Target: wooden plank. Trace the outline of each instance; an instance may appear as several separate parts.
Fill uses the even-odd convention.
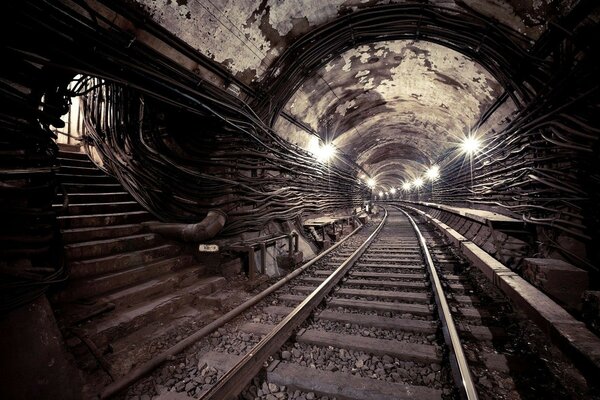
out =
[[[344,285],[351,285],[355,286],[358,285],[375,286],[387,288],[408,288],[425,289],[428,285],[424,282],[416,282],[396,281],[380,280],[358,279],[349,279],[344,281]]]
[[[357,271],[350,271],[350,275],[354,277],[374,278],[395,279],[425,279],[426,275],[418,273],[409,274],[401,273],[376,272],[364,271]]]
[[[344,312],[339,312],[328,310],[324,310],[317,315],[315,319],[346,323],[357,324],[363,326],[402,331],[407,331],[431,334],[436,332],[437,327],[437,323],[430,321],[397,318]]]
[[[281,386],[285,386],[293,390],[299,390],[305,392],[312,392],[324,397],[341,398],[348,400],[398,400],[425,399],[436,400],[442,398],[442,391],[424,386],[415,386],[399,383],[386,382],[344,373],[319,370],[288,363],[280,363],[266,374],[269,382]]]
[[[374,355],[386,355],[406,361],[413,361],[425,363],[441,363],[442,359],[436,347],[432,345],[428,345],[367,337],[335,333],[310,329],[305,331],[300,335],[296,335],[296,340],[301,343],[321,346],[325,347],[329,346],[360,351]]]
[[[332,307],[342,307],[360,310],[376,311],[383,312],[409,313],[419,315],[430,316],[432,313],[432,309],[428,305],[404,303],[397,303],[373,301],[346,299],[333,299],[327,303]]]
[[[339,295],[344,295],[366,297],[373,297],[381,299],[403,301],[411,301],[426,304],[430,302],[430,296],[428,293],[418,292],[383,291],[377,290],[355,289],[341,288],[335,293]]]
[[[409,265],[397,264],[399,265],[381,264],[360,262],[355,264],[355,268],[370,268],[391,269],[406,270],[411,269],[415,269],[424,271],[424,265],[414,265],[416,264]]]

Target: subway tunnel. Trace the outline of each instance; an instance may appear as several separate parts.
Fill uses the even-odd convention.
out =
[[[355,391],[333,391],[310,372],[322,368],[305,361],[312,348],[306,348],[313,325],[286,329],[298,342],[278,347],[254,364],[272,366],[239,379],[235,391],[225,392],[228,362],[215,349],[242,357],[234,363],[241,371],[244,351],[255,354],[269,335],[255,326],[253,334],[220,321],[229,314],[253,323],[275,322],[284,302],[278,298],[249,318],[242,305],[307,269],[316,288],[320,274],[311,269],[326,257],[339,258],[345,245],[374,230],[390,237],[346,255],[367,269],[339,282],[356,281],[356,276],[386,277],[394,283],[408,280],[379,271],[386,261],[365,262],[375,248],[393,253],[399,238],[415,244],[426,270],[426,288],[438,285],[450,291],[448,308],[438,293],[431,294],[431,312],[455,314],[459,334],[477,318],[487,332],[506,331],[482,344],[460,337],[480,398],[598,398],[600,366],[599,210],[600,198],[600,5],[592,0],[273,1],[233,0],[26,0],[4,4],[1,75],[1,240],[0,282],[1,392],[4,399],[369,398],[475,398],[455,375],[459,357],[444,316],[429,339],[447,364],[410,360],[366,350],[367,343],[350,353],[352,375],[365,380],[361,389],[340,373],[347,372],[340,358],[323,361],[323,376]],[[325,331],[363,329],[360,322],[322,322],[335,293],[314,304],[322,316],[308,319]],[[334,289],[349,303],[392,284],[367,281],[358,289]],[[366,336],[383,341],[382,321],[406,318],[385,310]],[[403,385],[404,396],[396,392],[363,392],[373,381]],[[462,310],[461,301],[483,307],[476,317]],[[423,248],[406,232],[422,228]],[[278,368],[307,379],[286,381]],[[307,371],[292,365],[297,353]],[[212,353],[214,365],[201,360]]]

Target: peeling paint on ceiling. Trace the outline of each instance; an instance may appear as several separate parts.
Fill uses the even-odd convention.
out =
[[[237,78],[248,84],[259,81],[272,62],[297,38],[315,28],[351,12],[381,4],[405,3],[403,0],[330,0],[326,1],[312,0],[129,0],[144,10],[151,18],[195,49],[229,69]],[[431,0],[429,4],[455,9],[469,8],[512,28],[533,39],[537,38],[546,28],[546,22],[556,15],[562,15],[571,9],[576,0]]]
[[[419,175],[463,137],[502,92],[500,84],[478,64],[457,52],[433,43],[403,40],[372,43],[348,51],[310,75],[285,106],[284,111],[312,128],[326,141],[331,141],[381,183],[392,185]],[[149,17],[197,50],[228,69],[238,80],[251,86],[260,83],[277,57],[305,33],[355,11],[382,4],[404,3],[404,0],[294,0],[128,0],[144,10]],[[430,4],[457,10],[471,10],[513,29],[534,41],[544,32],[549,21],[570,11],[578,0],[430,0]],[[280,117],[274,127],[283,137],[305,148],[309,147],[311,135]],[[509,101],[491,121],[500,125],[515,108]],[[279,71],[281,80],[285,78],[285,71]]]
[[[479,118],[502,92],[502,87],[482,66],[453,50],[433,43],[421,41],[389,41],[360,46],[341,55],[313,74],[286,104],[285,111],[308,125],[327,142],[331,142],[344,153],[350,156],[380,183],[390,185],[421,175],[425,169],[468,134]],[[301,146],[307,147],[310,135],[279,117],[274,129],[288,140]]]

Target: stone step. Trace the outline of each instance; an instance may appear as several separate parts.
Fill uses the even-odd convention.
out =
[[[120,271],[140,265],[158,261],[165,258],[180,255],[182,250],[179,246],[170,244],[166,244],[142,250],[141,250],[98,258],[85,260],[75,261],[69,263],[72,279],[94,276]]]
[[[63,183],[62,185],[65,189],[67,193],[109,193],[123,191],[123,187],[117,183]]]
[[[65,210],[61,210],[61,215],[87,215],[109,213],[118,213],[134,211],[143,211],[142,207],[135,201],[127,201],[123,202],[99,203],[77,204],[70,204]],[[57,211],[61,209],[62,205],[53,205],[53,209],[57,209]]]
[[[333,372],[305,367],[294,364],[280,362],[273,368],[269,368],[266,380],[279,386],[285,386],[292,390],[314,393],[321,397],[337,398],[349,400],[397,400],[426,399],[433,400],[442,399],[442,391],[424,386],[415,386],[402,383],[383,382],[378,380],[340,372]]]
[[[66,150],[59,150],[58,155],[59,158],[70,159],[85,160],[89,160],[89,158],[87,154],[83,152],[70,151]]]
[[[97,168],[94,164],[89,158],[83,159],[67,158],[63,157],[59,154],[57,160],[61,167],[66,166],[82,167],[93,168]]]
[[[122,190],[119,191],[104,193],[72,193],[68,195],[68,202],[70,206],[76,204],[102,203],[123,202],[133,200],[130,194]],[[60,192],[54,200],[54,206],[62,206],[63,202],[63,196]]]
[[[178,286],[186,286],[182,284],[190,273],[200,277],[204,272],[204,268],[198,267],[186,268],[194,262],[192,255],[184,255],[142,265],[121,271],[100,276],[70,281],[67,287],[55,296],[54,300],[58,302],[64,302],[84,299],[95,298],[94,303],[101,304],[112,303],[117,306],[133,304]],[[165,275],[180,270],[177,274]]]
[[[104,257],[110,255],[115,255],[119,253],[147,248],[155,246],[159,237],[158,235],[149,233],[140,234],[107,239],[84,242],[66,245],[64,246],[66,255],[69,261]]]
[[[60,172],[56,174],[57,179],[62,183],[84,183],[101,184],[105,184],[118,183],[114,177],[103,174],[104,175],[86,175],[68,174]]]
[[[119,338],[128,335],[152,322],[162,318],[168,319],[168,316],[173,314],[186,305],[191,304],[195,301],[201,302],[201,298],[214,292],[224,287],[226,283],[225,278],[213,276],[199,279],[196,283],[167,294],[162,295],[137,304],[131,307],[125,307],[117,309],[113,312],[83,327],[84,331],[93,339],[97,346],[101,348]]]
[[[63,241],[66,243],[75,243],[112,238],[118,238],[118,237],[134,235],[143,232],[144,228],[142,224],[127,224],[125,225],[118,225],[98,227],[67,229],[62,230]]]
[[[94,227],[138,223],[152,219],[152,215],[146,211],[130,211],[132,212],[112,213],[100,214],[78,215],[58,216],[57,219],[62,230],[63,229]]]
[[[118,306],[130,305],[162,293],[167,293],[185,287],[189,286],[199,279],[206,275],[206,267],[199,265],[184,267],[184,265],[190,265],[193,260],[182,262],[182,265],[171,264],[170,270],[175,272],[164,275],[160,275],[143,283],[102,296],[102,301],[113,303]],[[156,267],[149,265],[145,267],[145,275],[142,276],[141,270],[139,276],[140,280],[150,278],[160,270],[157,265]],[[151,267],[155,270],[150,271]],[[163,264],[167,264],[166,260]]]
[[[104,172],[90,163],[92,165],[84,166],[62,165],[60,167],[60,174],[77,175],[100,176],[108,176]]]
[[[108,352],[104,356],[114,376],[123,376],[140,365],[146,363],[151,356],[160,352],[159,348],[166,349],[191,335],[200,327],[205,325],[206,321],[213,321],[218,315],[212,308],[206,307],[199,309],[189,305],[184,305],[174,313],[158,319],[142,326],[133,332],[110,342]],[[146,397],[134,397],[130,400],[150,399],[157,400],[177,399],[194,400],[194,398],[186,396],[182,393],[168,392],[163,390],[161,395]],[[98,368],[94,365],[94,370]]]

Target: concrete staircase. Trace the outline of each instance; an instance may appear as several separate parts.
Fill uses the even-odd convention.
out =
[[[155,234],[145,232],[141,222],[152,220],[153,216],[141,208],[114,178],[105,174],[92,163],[85,153],[61,150],[59,154],[60,169],[57,175],[68,195],[68,207],[63,210],[63,195],[57,196],[54,206],[59,214],[58,219],[61,229],[70,277],[66,286],[52,297],[56,314],[68,343],[83,369],[92,370],[101,364],[110,364],[113,375],[123,374],[137,361],[128,351],[131,341],[135,341],[137,350],[143,349],[145,342],[156,341],[158,335],[167,333],[174,319],[180,324],[182,310],[190,318],[207,311],[193,306],[225,285],[224,277],[207,275],[205,269],[181,244],[169,241]],[[121,354],[115,354],[114,349],[122,349]],[[147,357],[150,352],[141,351]]]

